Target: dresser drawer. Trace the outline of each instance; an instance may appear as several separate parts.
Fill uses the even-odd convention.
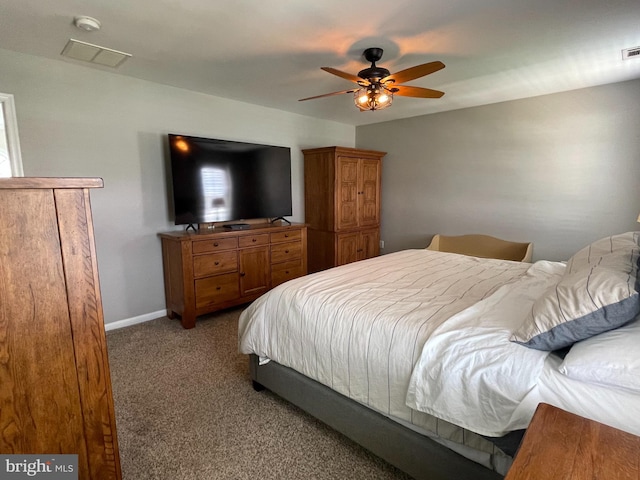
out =
[[[273,265],[271,278],[272,288],[289,280],[302,276],[304,273],[301,259],[295,260]]]
[[[238,238],[240,248],[256,246],[267,245],[269,242],[269,234],[260,234],[258,235],[242,236]]]
[[[231,273],[195,280],[195,286],[196,308],[200,308],[208,306],[222,303],[226,301],[234,300],[240,296],[238,274],[236,273]]]
[[[238,243],[237,241],[237,237],[230,238],[214,239],[206,240],[202,240],[194,241],[192,245],[193,252],[194,254],[201,253],[206,253],[237,248]]]
[[[300,258],[301,258],[302,254],[302,242],[298,241],[298,242],[283,243],[279,244],[275,244],[271,246],[271,263],[278,263]]]
[[[233,250],[218,253],[194,256],[193,259],[194,277],[201,277],[237,271],[238,263],[237,252]]]
[[[293,229],[279,232],[275,232],[270,234],[271,243],[289,242],[296,240],[300,240],[302,236],[301,229]]]

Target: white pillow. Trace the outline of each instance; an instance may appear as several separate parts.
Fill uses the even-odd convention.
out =
[[[640,312],[640,282],[638,274],[640,259],[640,247],[638,243],[638,232],[628,232],[596,241],[579,251],[569,260],[566,270],[558,284],[550,288],[536,300],[528,317],[519,329],[513,333],[511,340],[531,348],[551,351],[567,347],[577,342],[619,327],[634,319]]]
[[[621,260],[624,265],[626,255],[633,249],[640,245],[640,232],[626,232],[599,239],[586,246],[577,252],[568,260],[565,272],[565,276],[584,269],[589,269],[596,265],[603,267],[609,267],[618,268]]]
[[[640,295],[636,289],[636,275],[622,270],[618,271],[604,267],[596,266],[589,270],[583,269],[563,277],[557,285],[551,287],[536,300],[528,316],[519,329],[514,332],[510,340],[535,349],[551,351],[567,347],[577,342],[619,327],[634,319],[640,312]],[[633,264],[638,260],[637,252],[634,257]],[[636,267],[630,263],[629,268]]]
[[[559,367],[560,372],[570,378],[584,382],[616,387],[640,393],[640,315],[634,321],[620,328],[606,332],[574,344]]]

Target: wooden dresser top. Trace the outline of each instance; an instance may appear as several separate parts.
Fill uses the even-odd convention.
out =
[[[103,188],[103,180],[99,178],[69,177],[13,177],[11,178],[0,178],[0,189],[67,189],[90,188]]]
[[[234,230],[221,227],[217,227],[213,229],[205,229],[193,231],[179,230],[159,233],[158,236],[169,240],[180,241],[193,241],[221,237],[232,237],[248,235],[254,235],[257,233],[270,233],[289,230],[299,230],[306,227],[306,224],[299,223],[285,224],[281,223],[279,224],[271,224],[267,223],[251,224],[245,229]]]

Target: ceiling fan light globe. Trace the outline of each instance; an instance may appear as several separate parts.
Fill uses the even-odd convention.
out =
[[[379,110],[387,107],[391,105],[393,98],[393,93],[371,85],[369,88],[364,88],[357,90],[354,94],[354,102],[357,108],[362,111],[371,110]]]
[[[392,104],[393,96],[393,95],[389,93],[382,92],[377,98],[375,111],[376,110],[378,110],[383,109],[388,107]]]

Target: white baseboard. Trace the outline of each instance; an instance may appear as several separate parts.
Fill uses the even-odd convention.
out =
[[[161,310],[149,313],[134,317],[113,322],[105,323],[105,331],[108,331],[122,328],[149,321],[154,320],[161,317],[166,316],[167,312],[166,310]]]

